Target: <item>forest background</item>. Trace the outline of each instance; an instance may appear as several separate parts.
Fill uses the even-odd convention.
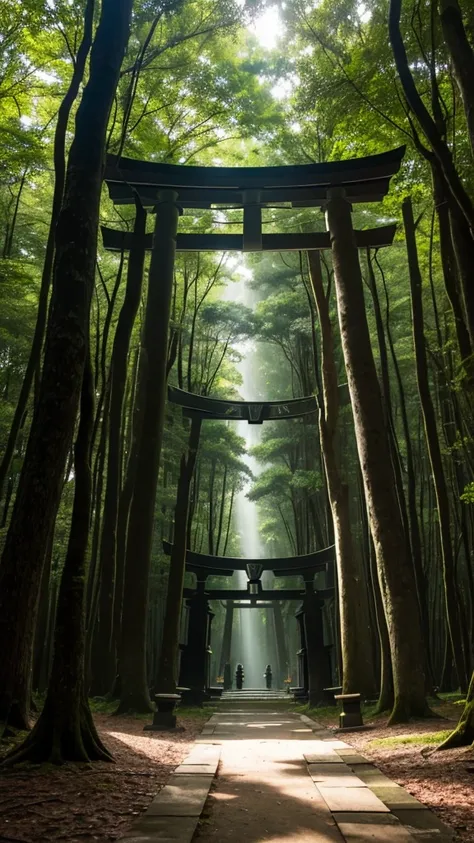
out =
[[[474,580],[472,563],[474,486],[473,465],[471,221],[473,112],[467,80],[474,64],[471,42],[472,10],[468,3],[406,3],[401,11],[397,2],[244,3],[237,0],[136,0],[131,6],[131,30],[104,136],[108,153],[167,163],[242,166],[297,164],[366,156],[407,144],[402,166],[383,204],[357,206],[352,216],[358,229],[397,222],[397,236],[392,248],[361,254],[366,313],[382,393],[399,509],[416,582],[429,689],[467,691],[473,667]],[[0,540],[6,549],[35,405],[38,399],[55,250],[56,225],[64,198],[65,170],[87,76],[90,45],[108,11],[108,3],[8,1],[0,9],[0,230],[1,234],[0,291]],[[90,319],[91,374],[95,403],[90,435],[92,500],[84,613],[86,686],[94,696],[110,693],[116,676],[116,654],[123,645],[127,604],[142,606],[146,635],[146,679],[155,685],[170,561],[162,552],[162,539],[172,540],[180,462],[187,447],[188,430],[175,407],[167,408],[150,559],[126,572],[124,519],[119,517],[112,554],[104,524],[128,508],[141,479],[133,473],[140,401],[138,372],[147,287],[140,290],[126,345],[121,402],[113,403],[120,316],[128,308],[127,256],[106,253],[99,240]],[[238,258],[204,253],[177,256],[168,349],[169,382],[193,392],[227,398],[239,397],[242,342],[256,342],[256,383],[263,398],[284,399],[322,392],[320,319],[305,254],[275,254]],[[317,421],[269,424],[253,454],[263,466],[249,493],[258,506],[266,556],[303,554],[332,544],[334,532]],[[189,547],[201,552],[240,556],[234,499],[249,477],[243,441],[229,424],[204,424],[191,486],[186,533]],[[372,695],[381,692],[381,705],[391,708],[390,655],[351,410],[347,405],[340,410],[337,444],[339,467],[347,488],[358,597],[367,616],[365,646],[373,666]],[[33,690],[45,693],[52,659],[58,591],[68,548],[78,474],[70,442],[59,506],[43,563],[36,572],[39,595],[31,644]],[[266,209],[264,232],[325,230],[319,209]],[[181,231],[239,231],[241,211],[221,209],[187,213],[180,222]],[[330,313],[339,383],[346,381],[337,317],[330,255],[322,254],[324,289]],[[103,190],[99,223],[130,231],[134,210],[114,207]],[[406,248],[407,196],[413,203],[421,284],[417,284]],[[228,293],[244,276],[255,291],[256,307],[247,310]],[[214,631],[218,642],[225,624],[225,611],[217,604]],[[287,629],[292,628],[287,606],[283,608]],[[223,668],[216,652],[215,675]]]

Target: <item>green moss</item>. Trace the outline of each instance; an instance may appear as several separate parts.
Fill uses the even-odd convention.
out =
[[[117,700],[109,700],[104,697],[95,697],[89,699],[89,703],[90,707],[92,713],[109,714],[111,715],[114,714],[117,708]]]
[[[404,745],[416,745],[437,744],[442,742],[451,734],[451,730],[443,730],[438,732],[428,733],[418,733],[407,735],[401,735],[371,740],[368,745],[375,747],[384,747],[389,748]]]

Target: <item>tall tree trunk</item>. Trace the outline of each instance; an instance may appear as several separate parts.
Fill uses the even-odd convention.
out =
[[[111,760],[111,756],[102,744],[94,725],[84,689],[85,617],[84,609],[86,574],[86,561],[90,522],[92,484],[91,479],[90,449],[94,415],[94,403],[91,366],[88,358],[85,365],[82,389],[80,421],[75,448],[75,491],[68,547],[62,575],[57,608],[53,662],[45,705],[33,730],[22,744],[5,760],[7,765],[27,760],[36,763],[49,761],[59,765],[66,761],[85,762],[96,760]]]
[[[149,580],[156,493],[163,435],[168,367],[168,330],[174,274],[174,264],[179,211],[176,191],[164,190],[159,192],[148,287],[142,353],[145,364],[141,369],[141,376],[146,381],[137,388],[144,391],[144,406],[141,435],[138,445],[135,482],[128,527],[122,622],[122,641],[120,652],[121,695],[118,712],[151,710],[146,671],[146,630]]]
[[[74,64],[73,74],[67,91],[59,107],[54,139],[53,157],[55,178],[51,216],[39,295],[37,317],[31,349],[11,427],[5,451],[0,466],[0,498],[13,456],[17,439],[24,418],[35,373],[40,365],[43,342],[47,316],[47,308],[54,257],[56,228],[61,207],[65,184],[65,153],[67,130],[71,109],[78,95],[92,41],[93,23],[95,0],[88,0],[84,13],[84,24],[83,37]]]
[[[456,668],[461,689],[466,691],[468,680],[459,617],[459,609],[456,596],[456,582],[451,534],[449,497],[443,465],[434,409],[430,393],[426,355],[423,321],[422,280],[418,260],[415,230],[411,200],[407,197],[402,205],[407,247],[412,306],[412,314],[417,380],[426,438],[436,496],[442,555],[444,585],[448,625]]]
[[[432,692],[434,684],[429,657],[429,635],[428,612],[426,600],[426,586],[423,570],[422,551],[416,507],[416,486],[408,490],[408,497],[411,502],[408,507],[406,498],[402,472],[402,463],[396,430],[391,397],[390,379],[384,326],[373,265],[369,249],[367,249],[367,260],[369,283],[373,302],[379,348],[383,403],[387,419],[387,428],[401,516],[407,541],[407,550],[414,568],[425,654],[425,670],[427,682],[427,692]],[[404,427],[408,468],[410,460],[411,445],[407,421]],[[402,417],[404,416],[405,400],[402,381],[399,379],[399,388]],[[414,473],[407,471],[410,482],[414,483]],[[394,349],[392,343],[392,357],[397,367]],[[389,319],[389,305],[387,296],[387,322]]]
[[[334,527],[338,584],[342,662],[342,684],[344,693],[360,693],[371,698],[375,690],[375,684],[365,586],[354,550],[350,518],[348,486],[342,480],[336,442],[339,410],[338,397],[338,381],[328,300],[325,295],[318,252],[309,252],[309,267],[321,331],[321,374],[323,401],[319,416],[320,436]]]
[[[116,675],[116,655],[113,627],[116,575],[117,527],[120,487],[122,415],[127,376],[127,365],[130,339],[141,296],[145,251],[146,212],[137,198],[133,242],[130,252],[125,296],[119,316],[113,346],[110,369],[110,394],[109,433],[106,481],[99,562],[100,578],[99,620],[96,632],[100,673],[100,685],[96,690],[104,695],[109,690]]]
[[[394,705],[390,719],[391,723],[404,721],[413,715],[423,716],[426,712],[422,638],[413,567],[407,556],[407,548],[398,503],[379,383],[371,347],[358,254],[352,226],[350,205],[338,189],[332,189],[326,207],[331,241],[340,331],[353,412],[357,445],[362,472],[372,535],[374,540],[379,576],[390,640],[394,686]],[[410,637],[406,635],[407,623],[410,627]]]
[[[201,426],[201,418],[193,417],[189,434],[187,454],[182,456],[181,461],[177,492],[173,545],[170,560],[166,606],[160,658],[160,670],[158,682],[158,693],[176,693],[179,638],[186,557],[186,528],[189,504],[189,494],[198,450]]]
[[[439,0],[439,10],[441,25],[445,42],[448,48],[456,82],[460,92],[464,108],[472,152],[474,153],[474,91],[472,82],[474,77],[474,52],[467,36],[463,21],[461,9],[457,0]]]
[[[470,228],[474,229],[474,206],[465,188],[453,162],[452,153],[425,105],[417,89],[411,70],[400,28],[400,21],[402,0],[390,0],[389,21],[389,35],[395,62],[399,77],[408,106],[416,117],[442,169],[448,188],[463,214]]]
[[[38,398],[11,522],[6,539],[0,570],[0,651],[8,656],[0,661],[0,721],[9,718],[13,725],[28,727],[29,681],[37,598],[48,539],[58,508],[66,459],[71,446],[81,390],[88,338],[88,324],[95,272],[100,199],[107,123],[128,38],[132,0],[103,0],[101,16],[91,54],[89,79],[77,112],[75,136],[70,150],[64,195],[56,231],[56,251],[51,308],[46,340],[44,363]]]
[[[453,243],[449,209],[447,201],[447,190],[444,183],[444,179],[437,162],[430,160],[432,172],[433,188],[433,195],[439,227],[440,251],[445,287],[453,312],[456,333],[460,354],[463,361],[469,361],[472,351],[469,333],[467,329],[458,287],[458,276],[456,260]]]

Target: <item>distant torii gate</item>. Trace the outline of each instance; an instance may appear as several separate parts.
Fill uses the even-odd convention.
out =
[[[296,557],[268,559],[254,559],[210,556],[188,550],[186,554],[186,570],[196,576],[196,588],[184,588],[188,615],[186,642],[182,646],[180,684],[191,689],[188,698],[190,702],[199,703],[204,699],[210,685],[210,645],[213,614],[209,607],[209,600],[245,601],[244,607],[261,607],[262,603],[272,603],[283,600],[296,601],[300,604],[295,614],[298,624],[300,646],[297,654],[298,664],[298,697],[309,699],[316,704],[324,698],[323,689],[330,684],[329,656],[325,648],[323,629],[323,609],[325,600],[334,596],[334,545],[322,550]],[[209,576],[232,577],[234,571],[246,571],[248,578],[247,589],[210,589],[205,585]],[[263,571],[272,571],[275,577],[300,576],[304,582],[304,588],[263,590],[261,579]],[[317,572],[326,572],[326,587],[314,590],[314,577]],[[165,541],[163,547],[166,554],[171,555],[172,545]]]
[[[154,211],[156,217],[153,235],[146,233],[146,215],[135,218],[134,233],[102,228],[104,246],[110,250],[130,251],[130,261],[142,268],[145,251],[152,250],[143,345],[148,357],[148,382],[155,385],[155,396],[147,410],[148,428],[158,427],[163,416],[166,393],[167,338],[176,251],[223,250],[240,250],[244,252],[322,250],[331,248],[335,260],[344,265],[344,256],[358,248],[388,246],[394,241],[395,225],[355,232],[352,227],[350,211],[353,203],[380,202],[387,193],[391,177],[399,170],[405,147],[400,147],[391,151],[363,158],[334,162],[278,167],[240,168],[185,166],[139,161],[125,157],[108,156],[105,177],[111,199],[117,205],[132,205],[137,202]],[[330,207],[329,232],[264,234],[262,230],[262,209],[276,206],[281,208]],[[179,218],[186,209],[207,209],[215,205],[244,209],[242,234],[177,233]],[[154,501],[159,464],[159,444],[150,457],[141,491]],[[320,616],[315,604],[319,599],[312,586],[304,592],[305,624]],[[253,403],[253,407],[248,406],[246,419],[252,423],[260,423],[265,418],[263,409]],[[205,578],[198,581],[197,594],[206,602]],[[271,418],[279,402],[268,402],[266,418]],[[232,402],[223,402],[227,408],[218,418],[241,417],[226,414]],[[194,414],[200,410],[195,404],[189,408]],[[307,638],[316,634],[305,629]],[[311,688],[311,668],[307,687]],[[338,227],[337,237],[331,226]],[[207,419],[214,416],[204,411]],[[254,560],[260,565],[267,560]],[[298,399],[304,403],[312,399]]]

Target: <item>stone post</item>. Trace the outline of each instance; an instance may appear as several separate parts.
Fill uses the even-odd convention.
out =
[[[295,699],[307,699],[309,686],[308,679],[308,666],[304,617],[305,613],[303,604],[294,615],[297,621],[300,641],[300,648],[297,653],[297,668],[298,672],[297,681],[298,688],[295,694]]]
[[[209,609],[207,595],[204,590],[205,582],[198,582],[198,590],[187,602],[189,613],[187,644],[183,650],[181,658],[180,686],[188,689],[182,692],[183,703],[191,705],[201,705],[205,699],[209,676],[209,657],[210,615],[214,616]]]
[[[320,705],[324,700],[324,688],[330,685],[330,676],[328,656],[324,645],[323,622],[323,601],[315,592],[308,590],[303,601],[304,616],[304,625],[307,655],[308,675],[308,695],[310,706]]]

